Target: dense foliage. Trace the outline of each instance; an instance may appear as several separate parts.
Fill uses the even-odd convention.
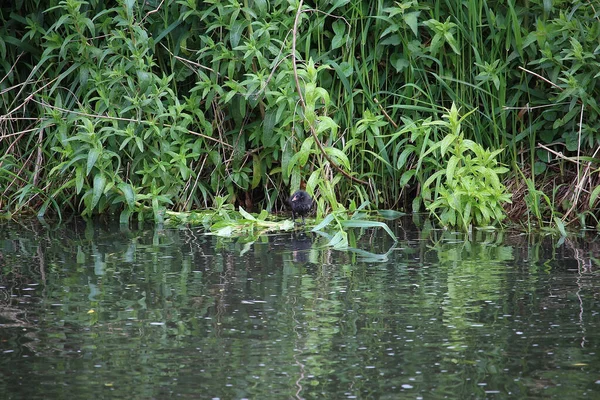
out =
[[[561,223],[578,218],[584,224],[598,224],[599,112],[600,8],[588,1],[540,0],[401,1],[321,0],[305,3],[294,0],[206,0],[124,0],[105,2],[94,0],[24,0],[0,6],[0,207],[5,213],[39,212],[117,213],[124,222],[134,216],[161,219],[165,209],[183,211],[210,206],[217,195],[245,208],[280,209],[287,194],[301,186],[317,195],[318,215],[353,208],[369,199],[374,208],[429,209],[446,225],[493,224],[503,219],[506,210],[516,217],[527,215],[529,221]],[[505,208],[510,196],[504,184],[513,195],[514,207]]]

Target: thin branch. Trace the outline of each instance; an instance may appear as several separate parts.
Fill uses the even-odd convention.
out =
[[[577,184],[573,192],[572,199],[573,199],[572,204],[568,211],[565,214],[562,219],[564,221],[571,212],[574,211],[577,205],[579,197],[584,188],[585,183],[588,179],[590,175],[590,171],[592,163],[591,161],[588,161],[583,172],[583,176],[579,175],[581,174],[580,168],[578,166],[578,171]],[[581,109],[579,125],[577,158],[581,157],[580,156],[581,134],[582,133],[583,117],[584,107],[582,103]],[[597,147],[591,158],[595,158],[597,153],[600,151],[600,147]]]
[[[8,77],[15,68],[19,60],[24,53],[23,52],[19,54],[10,69],[0,81],[0,84]],[[7,90],[10,90],[17,86],[13,86],[12,88],[5,89]],[[22,85],[26,83],[22,83],[18,85]],[[0,94],[3,94],[5,92],[0,92]]]
[[[18,110],[23,107],[31,100],[35,101],[35,99],[33,99],[34,95],[41,91],[49,85],[56,81],[59,77],[56,77],[35,91],[25,98],[25,99],[21,104],[9,111],[4,115],[0,115],[0,120],[4,119],[8,119],[10,115]],[[24,84],[23,86],[15,98],[16,99],[20,94],[24,87]],[[14,104],[14,100],[11,105]]]
[[[31,132],[38,131],[39,128],[37,127],[33,127],[35,128],[27,129],[21,131],[10,133],[0,135],[0,141],[9,137],[16,136],[20,136],[23,134]]]
[[[39,180],[39,176],[42,165],[43,159],[43,146],[42,144],[43,140],[44,128],[40,128],[38,135],[37,152],[37,156],[34,168],[33,179],[33,185],[37,187]]]
[[[394,122],[377,99],[377,98],[374,97],[373,99],[374,101],[379,107],[381,111],[392,125],[393,125],[395,129],[398,129],[398,125]]]
[[[161,45],[171,56],[185,64],[189,64],[202,69],[215,73],[216,73],[220,78],[221,74],[212,69],[194,61],[178,56],[174,55],[165,45],[161,43]]]
[[[150,15],[159,11],[162,6],[164,2],[164,0],[161,0],[161,2],[156,9],[152,10],[147,13],[146,14],[142,20],[141,23],[145,23],[144,22]]]
[[[560,103],[556,103],[543,105],[535,106],[531,106],[527,105],[522,107],[516,107],[502,106],[503,110],[523,110],[527,111],[544,108],[554,107],[558,105],[562,105],[571,104],[568,102],[564,102]]]
[[[559,86],[546,78],[532,71],[526,69],[520,66],[518,68],[541,79],[557,89],[564,90],[564,89]]]
[[[558,152],[540,143],[538,143],[537,147],[545,150],[550,153],[554,154],[556,157],[567,161],[572,162],[578,165],[582,164],[579,160],[579,157],[571,157],[565,156],[562,152]]]

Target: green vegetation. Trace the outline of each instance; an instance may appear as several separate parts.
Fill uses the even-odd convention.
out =
[[[294,0],[159,1],[27,0],[0,5],[0,209],[3,214],[44,213],[115,214],[125,223],[133,218],[163,221],[168,214],[213,207],[218,197],[245,210],[280,211],[289,192],[304,186],[317,200],[317,221],[328,215],[340,215],[368,201],[373,209],[429,210],[444,225],[462,229],[500,223],[506,215],[529,226],[558,227],[562,232],[569,223],[598,226],[600,214],[600,108],[596,101],[600,93],[600,10],[592,1],[530,0],[405,1],[319,0],[306,3]]]

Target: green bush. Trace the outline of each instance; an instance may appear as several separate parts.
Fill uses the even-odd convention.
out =
[[[441,141],[432,143],[426,154],[439,151],[442,162],[441,169],[431,175],[424,183],[423,192],[427,209],[436,216],[444,226],[456,227],[469,231],[474,226],[486,226],[500,222],[506,217],[503,204],[510,201],[511,195],[506,192],[506,188],[501,182],[499,175],[509,172],[506,167],[499,166],[496,158],[503,150],[487,151],[480,145],[464,137],[461,127],[461,123],[466,116],[459,118],[458,109],[453,105],[445,117],[446,121],[437,121],[429,124],[439,125],[449,131]],[[430,186],[436,182],[434,190]]]
[[[414,1],[320,0],[301,5],[295,55],[301,93],[308,101],[300,104],[292,61],[292,30],[300,2],[284,0],[168,1],[26,0],[0,6],[0,210],[7,212],[75,212],[88,216],[99,213],[117,213],[124,222],[132,217],[161,219],[165,210],[182,211],[208,207],[218,195],[246,208],[280,209],[289,192],[304,185],[317,195],[320,216],[352,201],[361,204],[368,200],[374,208],[430,209],[457,225],[490,223],[505,215],[491,205],[505,193],[493,182],[486,202],[469,200],[482,179],[495,180],[479,169],[497,170],[491,160],[534,172],[532,182],[545,176],[584,167],[556,154],[597,164],[600,139],[598,123],[598,23],[593,3],[587,1],[473,0],[460,2]],[[431,151],[431,143],[441,143],[446,135],[436,124],[451,106],[472,111],[467,128],[454,139],[455,152]],[[460,159],[453,173],[472,178],[442,180],[437,171],[448,166],[450,154]],[[584,175],[582,193],[592,193],[598,173]],[[460,218],[440,211],[457,202]],[[541,216],[555,219],[555,210]],[[436,181],[435,190],[425,192]]]

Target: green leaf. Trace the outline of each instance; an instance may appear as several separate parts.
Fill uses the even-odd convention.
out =
[[[235,232],[235,228],[231,225],[227,225],[215,231],[213,231],[209,233],[206,234],[210,235],[214,235],[222,237],[231,237],[233,236]]]
[[[347,38],[343,35],[335,35],[332,40],[331,45],[331,50],[336,49],[342,46]]]
[[[231,27],[230,32],[230,40],[232,48],[233,48],[237,47],[240,42],[243,31],[245,27],[245,21],[241,20],[237,21],[235,21]]]
[[[84,183],[84,177],[83,170],[82,166],[77,166],[76,169],[76,175],[75,179],[76,193],[79,194],[81,193]]]
[[[251,188],[253,189],[257,188],[261,181],[262,177],[262,164],[258,156],[257,155],[253,155],[253,173],[252,177]]]
[[[406,215],[408,215],[406,213],[397,211],[395,210],[378,210],[378,213],[384,218],[388,220],[394,220]]]
[[[595,187],[590,196],[589,203],[589,207],[592,208],[597,199],[600,194],[600,185],[599,185]]]
[[[117,185],[117,187],[122,193],[126,203],[129,209],[132,209],[135,205],[135,193],[133,188],[132,185],[124,182],[122,182]]]
[[[559,232],[560,232],[561,236],[566,237],[567,235],[564,223],[560,218],[556,217],[553,218],[553,219]]]
[[[351,170],[350,162],[348,158],[345,153],[338,149],[333,147],[325,147],[324,149],[326,153],[339,163],[341,163],[347,170]]]
[[[540,161],[536,161],[534,164],[534,173],[536,176],[546,171],[546,163]]]
[[[251,221],[256,221],[256,218],[249,213],[247,212],[240,206],[239,208],[239,212],[242,216],[244,218]]]
[[[267,1],[265,0],[254,0],[254,4],[255,6],[258,10],[258,15],[260,16],[264,16],[267,12]]]
[[[326,116],[322,116],[318,118],[317,133],[327,132],[326,131],[331,129],[331,133],[335,136],[336,135],[339,128],[338,124],[331,118]]]
[[[298,154],[298,164],[302,167],[306,164],[310,155],[314,143],[314,139],[311,135],[305,139],[305,140],[302,145],[299,153]]]
[[[399,73],[410,66],[410,64],[408,60],[399,53],[393,53],[390,58],[390,61],[392,65],[395,69],[397,74],[398,73]]]
[[[332,238],[327,245],[332,247],[335,249],[346,249],[348,246],[348,240],[347,233],[344,231],[338,231]]]
[[[131,211],[128,209],[126,208],[121,211],[119,218],[119,223],[122,224],[128,224],[131,216]]]
[[[400,187],[402,187],[406,186],[412,177],[416,174],[416,170],[415,169],[411,169],[411,170],[406,171],[401,175],[400,182]]]
[[[325,227],[329,225],[334,219],[334,215],[332,214],[328,214],[319,224],[314,227],[313,227],[311,231],[314,232],[321,230]]]
[[[87,161],[86,175],[89,175],[91,171],[98,159],[101,153],[101,150],[96,148],[91,148],[88,154]]]
[[[321,171],[320,167],[311,173],[311,174],[306,184],[306,191],[310,194],[315,192],[315,188],[317,187],[320,180]]]
[[[461,160],[457,157],[453,155],[448,162],[446,169],[446,178],[449,182],[450,181],[455,179],[455,170],[457,165],[460,161]]]
[[[417,148],[413,145],[407,145],[400,155],[397,162],[396,168],[399,169],[403,168],[407,161],[408,157],[414,153],[416,149]]]
[[[420,11],[413,11],[415,12],[411,12],[404,14],[404,21],[410,28],[416,37],[417,35],[418,37],[418,18],[420,14]]]
[[[398,241],[395,235],[391,230],[388,225],[382,222],[377,221],[361,220],[346,220],[339,223],[345,228],[349,227],[362,228],[374,228],[379,227],[384,229],[394,241]]]
[[[89,212],[90,211],[95,208],[103,194],[106,184],[107,180],[103,173],[99,173],[94,176],[93,187],[93,192],[92,199]]]

